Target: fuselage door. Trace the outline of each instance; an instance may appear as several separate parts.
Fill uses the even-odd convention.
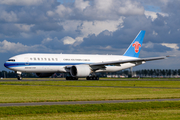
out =
[[[25,62],[25,65],[29,65],[29,58],[27,57],[24,58]]]

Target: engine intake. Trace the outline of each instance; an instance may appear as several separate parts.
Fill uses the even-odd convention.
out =
[[[90,65],[76,65],[71,67],[70,72],[71,76],[76,77],[85,77],[89,76],[90,72],[91,74],[91,70],[89,66]]]

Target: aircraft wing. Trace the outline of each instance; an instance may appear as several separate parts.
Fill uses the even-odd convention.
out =
[[[113,65],[119,65],[120,67],[120,64],[127,63],[132,63],[143,62],[157,60],[165,59],[170,56],[161,56],[163,57],[158,57],[144,58],[139,58],[127,60],[116,61],[104,62],[89,64],[89,65],[93,67],[94,66],[98,66]]]

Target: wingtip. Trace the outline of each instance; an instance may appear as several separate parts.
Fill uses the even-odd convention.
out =
[[[176,55],[167,55],[169,56],[165,56],[168,57],[176,57]]]

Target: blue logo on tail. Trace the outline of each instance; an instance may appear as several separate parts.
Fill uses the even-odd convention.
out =
[[[131,44],[128,48],[124,54],[124,56],[137,57],[139,57],[139,55],[142,45],[145,34],[145,31],[143,30],[139,32],[139,33]]]

